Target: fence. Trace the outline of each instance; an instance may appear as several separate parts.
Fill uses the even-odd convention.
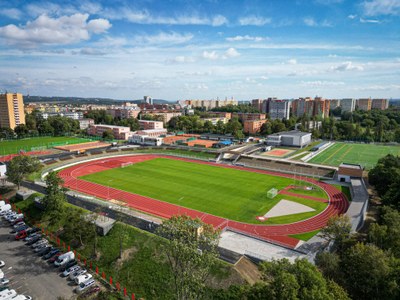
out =
[[[42,233],[47,239],[58,247],[62,251],[66,252],[73,251],[75,258],[78,262],[89,270],[95,272],[97,279],[101,281],[103,285],[104,285],[120,293],[125,297],[129,297],[129,299],[133,300],[138,299],[142,299],[139,294],[131,293],[120,281],[116,280],[111,275],[107,275],[105,271],[100,269],[96,261],[88,258],[83,255],[60,238],[41,224],[34,224],[39,228],[40,228]],[[17,208],[15,204],[11,204],[13,210],[21,214],[21,209]],[[24,216],[29,219],[29,215],[24,211]],[[7,204],[10,203],[8,199],[4,199]]]

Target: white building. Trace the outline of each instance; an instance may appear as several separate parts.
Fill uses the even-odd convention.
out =
[[[163,138],[159,137],[152,137],[147,135],[139,134],[132,134],[134,135],[130,136],[128,142],[130,143],[143,145],[154,146],[158,146],[162,145],[163,141]]]
[[[43,118],[44,119],[48,119],[49,117],[56,116],[60,116],[70,118],[76,120],[82,119],[83,117],[83,113],[81,112],[65,112],[53,113],[45,112],[41,114]]]
[[[89,118],[85,118],[77,120],[79,121],[80,129],[87,129],[89,126],[94,125],[94,120]]]
[[[308,145],[311,141],[311,133],[298,131],[296,130],[292,130],[294,131],[281,132],[273,134],[267,136],[267,145],[276,146],[281,146],[298,147],[302,148]]]
[[[346,99],[341,99],[340,104],[342,112],[353,112],[355,109],[356,103],[356,99],[350,98],[344,98]]]

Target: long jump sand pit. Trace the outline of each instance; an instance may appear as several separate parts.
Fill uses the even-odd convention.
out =
[[[310,212],[314,211],[316,210],[308,206],[288,200],[283,199],[280,201],[264,215],[264,218],[269,218],[283,216],[301,213]]]
[[[276,148],[275,149],[262,153],[263,156],[283,157],[284,157],[296,151],[294,150],[288,149],[284,149]]]

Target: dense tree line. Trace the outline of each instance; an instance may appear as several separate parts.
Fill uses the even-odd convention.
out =
[[[314,137],[318,138],[338,140],[349,140],[369,142],[400,142],[400,112],[391,109],[382,111],[378,110],[346,112],[338,114],[340,109],[333,110],[329,118],[322,119],[322,127],[318,130],[314,130],[313,133]],[[319,120],[315,119],[313,120],[305,116],[299,120],[303,124]]]
[[[113,118],[110,114],[107,114],[106,110],[94,110],[87,112],[85,115],[86,118],[90,118],[94,120],[95,124],[103,124],[121,126],[129,127],[133,131],[139,130],[140,128],[138,119],[134,118],[130,118],[122,119],[117,117]]]

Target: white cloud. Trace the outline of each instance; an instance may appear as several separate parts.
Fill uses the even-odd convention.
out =
[[[317,22],[312,18],[310,17],[305,18],[303,20],[305,25],[312,27],[317,26]]]
[[[256,36],[243,35],[245,36],[236,35],[238,36],[231,37],[227,37],[226,40],[229,41],[251,41],[260,42],[265,40],[268,38]]]
[[[98,49],[92,48],[84,48],[77,52],[73,52],[73,54],[90,55],[99,56],[106,55],[106,52],[103,51]]]
[[[359,65],[355,65],[350,61],[346,61],[348,62],[345,62],[336,66],[330,68],[334,71],[340,71],[338,72],[347,71],[362,71],[365,69],[361,66]]]
[[[368,19],[360,18],[360,23],[370,23],[377,24],[381,23],[381,21],[374,19]]]
[[[216,60],[220,57],[219,56],[216,52],[217,51],[203,51],[202,56],[203,58],[211,60]]]
[[[400,15],[400,1],[396,0],[372,0],[370,1],[364,1],[362,4],[363,11],[366,16],[390,15]]]
[[[193,34],[190,33],[182,34],[174,32],[166,33],[167,32],[162,32],[156,35],[143,35],[135,37],[135,41],[139,43],[154,44],[180,44],[185,43],[189,41],[193,38]]]
[[[127,20],[128,22],[140,24],[149,24],[172,25],[196,25],[221,26],[229,23],[228,19],[222,15],[217,15],[210,17],[203,17],[196,14],[187,15],[169,16],[168,17],[155,15],[151,13],[146,10],[136,10],[126,7],[122,7],[118,9],[104,9],[103,14],[107,17],[111,19],[120,20]]]
[[[172,59],[167,60],[166,63],[172,64],[176,64],[191,63],[195,62],[195,59],[193,57],[180,55],[178,56],[177,56]]]
[[[236,57],[240,56],[240,54],[237,50],[233,48],[230,48],[225,52],[224,57],[229,58]]]
[[[87,22],[89,15],[87,14],[75,14],[70,16],[64,16],[57,18],[52,18],[45,15],[39,16],[36,20],[27,22],[25,26],[8,25],[0,28],[0,37],[5,39],[8,43],[21,45],[23,47],[34,47],[43,44],[51,45],[70,44],[77,43],[83,40],[89,40],[91,33],[99,34],[104,32],[112,26],[106,19],[95,19]]]
[[[266,18],[255,16],[247,16],[239,19],[239,24],[243,26],[251,25],[256,26],[263,26],[263,25],[271,23],[271,18]]]
[[[358,17],[357,16],[357,15],[350,14],[349,16],[348,14],[348,18],[352,20]]]
[[[264,80],[268,80],[270,78],[266,76],[261,76],[260,79]]]
[[[317,88],[318,87],[330,87],[341,86],[345,85],[345,83],[340,81],[322,81],[319,80],[315,81],[303,81],[301,84],[304,86]]]
[[[287,62],[288,64],[293,65],[297,64],[297,60],[295,59],[289,59]]]
[[[0,15],[2,15],[7,17],[11,19],[19,20],[22,16],[22,12],[18,9],[14,8],[3,8],[1,9],[0,10]]]

